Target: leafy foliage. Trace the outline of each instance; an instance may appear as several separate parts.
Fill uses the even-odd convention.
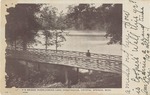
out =
[[[107,44],[111,44],[119,42],[121,45],[122,39],[122,5],[120,4],[103,4],[102,6],[96,7],[91,4],[80,4],[76,6],[70,6],[68,7],[69,9],[67,16],[68,20],[67,21],[68,28],[70,28],[80,30],[103,30],[107,31],[105,36],[111,38],[109,43]]]
[[[65,17],[64,17],[63,13],[58,14],[57,9],[57,8],[50,6],[43,5],[40,11],[37,15],[40,17],[37,18],[37,22],[39,22],[39,23],[44,31],[43,30],[43,34],[45,37],[45,44],[44,44],[47,51],[48,46],[53,45],[57,46],[56,47],[56,51],[58,47],[62,45],[60,43],[66,40],[64,36],[63,35],[63,30],[66,28],[64,20]]]
[[[25,51],[27,49],[27,45],[31,45],[29,44],[33,43],[37,41],[34,39],[37,33],[37,32],[39,25],[36,21],[35,17],[35,13],[39,10],[39,5],[33,4],[17,4],[14,8],[12,7],[7,9],[8,15],[6,15],[7,24],[6,25],[6,40],[9,44],[9,42],[12,43],[17,42],[15,41],[20,40],[21,45]]]
[[[114,5],[110,7],[109,13],[106,17],[107,21],[106,19],[107,26],[108,24],[107,28],[107,32],[106,37],[111,37],[109,44],[115,43],[119,42],[121,45],[122,41],[122,5]]]

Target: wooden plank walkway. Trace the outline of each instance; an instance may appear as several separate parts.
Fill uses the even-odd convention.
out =
[[[86,52],[68,51],[63,50],[59,50],[58,49],[57,54],[55,50],[52,50],[48,49],[47,51],[44,49],[37,49],[29,48],[28,51],[17,50],[13,50],[7,49],[6,52],[6,57],[11,58],[23,60],[32,61],[36,62],[52,64],[63,65],[68,66],[81,68],[83,69],[96,70],[115,73],[121,74],[122,70],[122,65],[121,56],[111,55],[101,54],[97,54],[91,53],[91,57],[86,57]]]

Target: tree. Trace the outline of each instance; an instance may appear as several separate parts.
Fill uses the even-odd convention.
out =
[[[120,4],[116,4],[109,6],[108,10],[109,8],[108,12],[105,17],[107,25],[107,31],[105,36],[108,37],[110,37],[111,38],[109,43],[108,44],[118,43],[118,41],[121,45],[122,41],[122,5]]]
[[[55,32],[54,33],[55,37],[55,41],[56,53],[59,46],[60,47],[62,44],[61,43],[65,41],[66,41],[66,39],[63,34],[65,29],[66,29],[66,25],[65,20],[66,19],[62,12],[61,12],[57,18],[55,26]]]
[[[48,46],[53,45],[52,37],[53,39],[53,37],[51,29],[52,31],[55,25],[56,15],[56,8],[54,8],[50,6],[43,7],[45,6],[43,5],[41,5],[41,9],[40,10],[37,14],[38,15],[37,20],[37,21],[41,26],[41,30],[44,30],[42,32],[42,36],[43,34],[45,38],[43,39],[45,39],[45,43],[44,43],[46,51],[47,51],[48,47]]]
[[[88,17],[89,17],[88,14],[89,4],[80,4],[77,6],[69,6],[69,12],[68,10],[69,13],[67,15],[69,25],[72,24],[71,28],[72,26],[76,29],[80,29],[78,30],[82,29],[85,29],[85,26],[89,20]]]
[[[48,46],[53,45],[57,46],[56,47],[56,51],[57,53],[57,48],[62,45],[60,43],[66,40],[64,36],[63,35],[63,30],[64,30],[66,26],[65,26],[63,13],[57,14],[57,9],[55,7],[49,6],[45,6],[45,8],[44,6],[42,10],[41,8],[41,10],[38,15],[39,15],[38,21],[41,26],[42,26],[43,34],[45,37],[45,44],[44,44],[47,51]]]
[[[68,28],[73,28],[79,30],[77,29],[84,30],[105,30],[106,32],[106,33],[105,37],[109,37],[110,38],[110,42],[109,40],[108,44],[118,43],[118,41],[121,45],[122,39],[122,5],[120,4],[104,4],[98,7],[96,7],[91,4],[81,4],[74,6],[70,6],[68,7],[69,9],[67,16],[68,20],[67,19],[68,24]]]
[[[39,27],[39,25],[36,21],[35,17],[35,13],[39,11],[39,5],[33,4],[17,4],[14,8],[12,7],[8,9],[7,8],[8,15],[6,15],[7,24],[6,25],[6,41],[12,43],[20,40],[20,43],[23,48],[23,50],[27,50],[27,46],[37,41],[34,39],[37,34],[37,31]],[[15,46],[16,48],[16,43]]]
[[[18,37],[14,34],[17,34],[17,28],[13,23],[13,19],[9,16],[11,15],[7,15],[6,18],[7,18],[7,22],[5,28],[6,26],[6,33],[5,38],[6,36],[6,41],[7,45],[10,45],[12,49],[13,47],[16,51],[17,45],[17,41]]]

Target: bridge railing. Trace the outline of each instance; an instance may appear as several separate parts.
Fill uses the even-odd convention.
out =
[[[33,49],[28,51],[10,50],[6,50],[6,56],[13,58],[16,58],[24,60],[34,61],[44,63],[58,64],[63,65],[69,66],[82,68],[87,69],[98,70],[110,72],[120,73],[121,71],[121,65],[122,65],[121,61],[117,60],[113,60],[109,59],[98,58],[82,56],[70,55],[68,57],[68,54],[58,53],[46,53],[43,51],[44,49],[37,50],[33,50]],[[52,52],[54,52],[53,50]]]
[[[114,55],[102,54],[91,53],[91,57],[94,58],[101,58],[106,59],[119,60],[119,61],[122,60],[122,57],[118,55]],[[71,55],[80,56],[86,56],[86,52],[73,51],[61,50],[57,50],[57,54]],[[32,48],[29,48],[26,50],[30,51],[40,53],[38,52],[42,53],[46,53],[51,54],[56,53],[56,50],[49,49],[45,50],[47,49]],[[21,51],[23,49],[21,48],[17,48],[17,50]],[[8,49],[10,49],[9,47]]]
[[[113,55],[103,54],[99,54],[91,53],[91,57],[94,58],[101,58],[105,59],[118,60],[122,60],[122,57],[117,55]],[[57,50],[57,54],[71,55],[78,56],[86,56],[86,52],[70,51],[64,50]],[[54,50],[48,49],[47,51],[44,49],[38,49],[32,48],[28,48],[28,51],[37,52],[43,53],[47,53],[51,54],[56,53],[56,50]]]

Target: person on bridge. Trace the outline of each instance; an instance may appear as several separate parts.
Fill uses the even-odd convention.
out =
[[[89,50],[88,50],[86,54],[87,57],[91,57],[91,54]],[[92,74],[92,70],[89,69],[88,72],[89,70],[89,74]],[[88,62],[90,62],[90,59],[87,59]]]
[[[86,54],[87,57],[91,57],[91,54],[89,50],[88,50]]]

